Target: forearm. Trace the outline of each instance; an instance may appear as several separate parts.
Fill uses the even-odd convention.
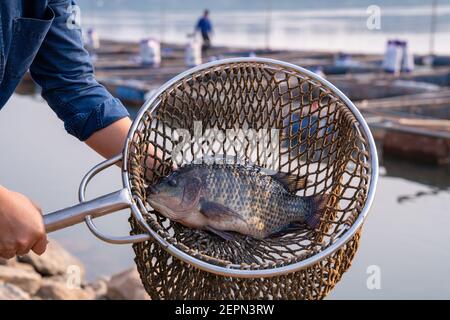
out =
[[[125,141],[129,131],[132,121],[127,117],[119,120],[113,123],[107,127],[100,130],[91,135],[85,142],[90,147],[105,158],[110,158],[122,152],[124,147]]]
[[[118,120],[107,127],[96,132],[92,136],[86,140],[86,144],[105,158],[110,158],[122,152],[124,147],[125,143],[132,121],[128,117]],[[155,159],[163,159],[161,150],[157,150],[156,153],[154,146],[150,144],[146,153],[153,156],[148,157],[146,163],[141,163],[146,169],[146,176],[150,179],[152,175],[151,173],[155,166],[162,163],[159,161],[155,161]]]

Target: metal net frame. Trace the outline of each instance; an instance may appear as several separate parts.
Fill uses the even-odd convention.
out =
[[[371,165],[372,157],[367,137],[360,132],[358,120],[346,102],[332,90],[309,74],[276,62],[243,60],[208,66],[179,78],[163,90],[141,116],[130,141],[127,163],[127,173],[133,197],[138,199],[146,222],[164,241],[191,256],[210,264],[244,270],[258,270],[282,267],[314,257],[332,246],[352,227],[363,210],[367,200],[372,171]],[[226,241],[205,231],[187,228],[160,215],[147,204],[147,187],[171,173],[175,147],[181,160],[176,160],[179,166],[206,157],[243,159],[264,168],[273,168],[307,180],[305,187],[296,191],[298,196],[306,196],[326,193],[330,195],[320,223],[314,230],[305,227],[280,236],[258,240],[242,235],[231,241]],[[322,299],[329,293],[350,266],[359,244],[362,223],[348,240],[326,257],[297,271],[271,277],[242,278],[223,276],[201,270],[173,256],[157,241],[151,240],[133,244],[136,264],[145,288],[152,299]],[[241,130],[245,134],[235,134],[233,139],[227,143],[215,143],[215,138],[223,133]],[[201,132],[202,140],[184,140],[175,132],[183,128],[190,138]],[[145,232],[135,218],[130,218],[133,235]],[[253,136],[245,133],[264,132],[276,132],[267,135],[255,145]],[[176,147],[181,141],[185,142],[182,148]],[[201,123],[200,130],[196,124]]]

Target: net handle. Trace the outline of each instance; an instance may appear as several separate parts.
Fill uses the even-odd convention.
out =
[[[97,198],[92,200],[86,201],[85,193],[88,184],[95,175],[115,164],[122,160],[122,153],[93,167],[85,176],[82,180],[79,189],[79,199],[80,203],[76,205],[44,215],[43,219],[46,231],[48,233],[66,228],[80,223],[84,221],[92,233],[101,240],[111,243],[118,244],[125,244],[138,242],[148,240],[150,235],[144,234],[129,236],[112,236],[101,233],[93,222],[93,219],[102,216],[124,209],[132,207],[132,201],[128,189],[125,188]]]

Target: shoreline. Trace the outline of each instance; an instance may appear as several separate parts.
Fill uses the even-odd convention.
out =
[[[249,46],[249,44],[227,44],[226,42],[220,43],[213,42],[213,48],[232,48],[238,50],[265,50],[282,51],[308,53],[331,54],[345,53],[358,56],[359,55],[378,56],[382,57],[386,48],[384,46],[379,50],[366,50],[368,51],[342,49],[342,50],[335,48],[330,49],[318,48],[300,48],[285,46],[269,46],[269,48],[265,45],[257,45]],[[139,39],[128,40],[117,37],[102,36],[101,40],[106,42],[117,43],[127,43],[134,44],[139,42]],[[188,42],[188,39],[184,40],[166,40],[160,41],[161,46],[175,46],[185,48]],[[434,56],[450,56],[450,50],[446,51],[435,51]],[[419,56],[429,56],[428,52],[425,49],[420,51],[412,51],[413,54]],[[396,37],[392,36],[393,39],[402,38],[401,36]],[[158,37],[149,36],[149,38],[153,38],[157,39]]]

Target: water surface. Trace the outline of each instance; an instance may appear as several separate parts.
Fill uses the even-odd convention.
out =
[[[450,231],[450,167],[439,168],[420,166],[385,158],[382,165],[378,188],[373,207],[365,225],[360,247],[352,266],[328,298],[366,298],[371,299],[386,298],[441,298],[450,299]],[[76,203],[78,185],[84,174],[94,165],[101,161],[101,157],[74,138],[66,134],[61,123],[42,99],[14,95],[0,113],[0,183],[8,188],[22,192],[41,205],[44,211],[48,213]],[[89,280],[101,275],[110,275],[133,265],[133,252],[130,246],[106,244],[94,237],[83,224],[50,235],[82,260],[86,267]],[[120,169],[112,168],[99,175],[88,189],[88,196],[93,197],[117,190],[121,187]],[[96,220],[102,229],[115,235],[126,235],[129,231],[126,211]],[[366,285],[368,266],[377,265],[381,272],[381,290],[369,290]]]
[[[222,1],[200,0],[106,0],[77,0],[81,8],[82,25],[87,28],[94,27],[99,31],[100,36],[113,39],[136,40],[149,36],[165,41],[186,43],[187,35],[193,31],[195,22],[205,7],[209,8],[215,31],[213,43],[221,45],[280,48],[364,52],[384,52],[386,40],[392,38],[400,38],[408,41],[411,49],[417,53],[428,53],[430,40],[429,33],[431,26],[431,0],[401,0],[397,1],[385,0],[318,0],[314,1],[292,0],[226,0]],[[450,0],[439,0],[437,10],[435,48],[436,52],[450,54]],[[368,6],[377,5],[381,12],[380,28],[367,28]]]

